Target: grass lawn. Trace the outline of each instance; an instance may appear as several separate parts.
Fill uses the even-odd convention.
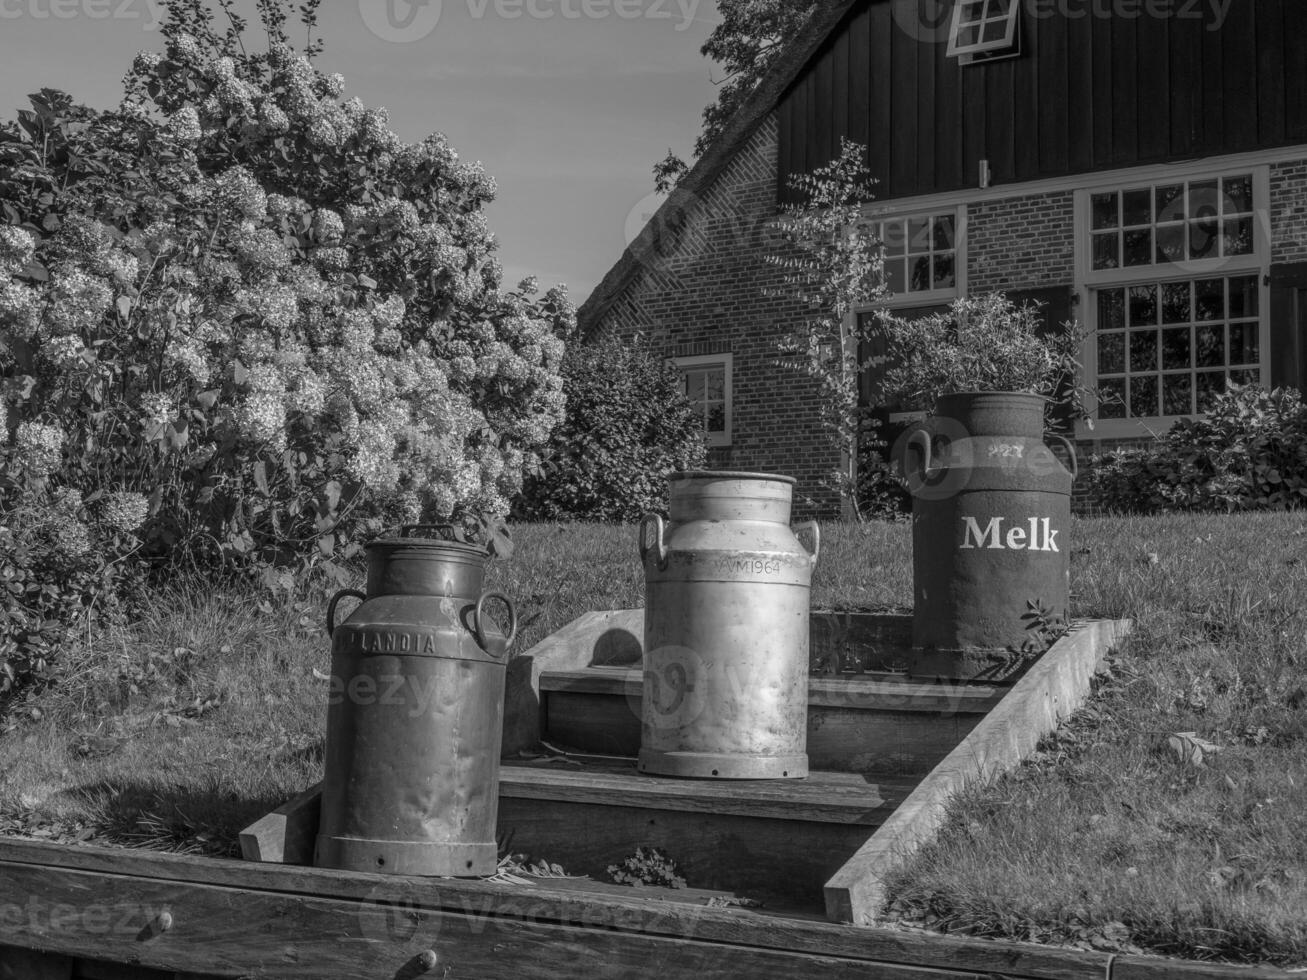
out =
[[[958,801],[939,842],[923,850],[896,880],[889,914],[904,926],[1113,949],[1283,964],[1307,964],[1307,518],[1290,514],[1230,518],[1103,519],[1076,523],[1071,574],[1077,615],[1134,618],[1137,629],[1094,699],[1017,772]],[[0,725],[0,833],[233,855],[239,829],[319,777],[330,649],[322,625],[325,595],[309,594],[270,600],[200,582],[178,583],[129,629],[93,639],[69,655],[66,682],[18,705]],[[521,651],[587,610],[642,605],[634,528],[536,525],[515,530],[519,550],[511,560],[492,563],[489,584],[515,597],[522,622]],[[822,609],[907,610],[912,589],[907,525],[827,526],[812,599]],[[1170,748],[1170,735],[1188,731],[1220,747],[1197,767]]]

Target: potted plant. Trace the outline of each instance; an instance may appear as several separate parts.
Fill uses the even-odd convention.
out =
[[[885,375],[885,393],[931,412],[925,423],[901,436],[896,452],[913,495],[914,595],[913,674],[968,679],[1008,678],[1045,648],[1067,616],[1070,492],[1075,473],[1075,451],[1064,436],[1044,433],[1045,409],[1059,402],[1079,411],[1076,356],[1083,336],[1073,325],[1045,332],[1036,306],[1017,306],[1001,293],[955,300],[947,310],[914,320],[883,316],[891,364]],[[1046,441],[1058,442],[1067,454],[1065,463],[1056,457]]]

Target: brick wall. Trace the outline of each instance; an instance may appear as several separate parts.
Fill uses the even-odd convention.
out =
[[[1068,191],[973,203],[967,209],[967,287],[970,294],[1073,284],[1074,278],[1074,194]]]
[[[1270,172],[1270,207],[1272,238],[1272,261],[1276,263],[1300,261],[1307,261],[1307,159],[1273,165]]]
[[[709,450],[711,467],[772,472],[796,476],[795,516],[839,514],[838,496],[820,486],[823,474],[836,467],[837,455],[823,447],[817,425],[818,403],[811,380],[776,365],[778,338],[804,321],[803,309],[792,299],[764,296],[764,290],[781,286],[781,272],[763,260],[780,245],[767,225],[776,217],[777,128],[774,116],[767,119],[706,191],[684,208],[675,227],[668,226],[655,247],[639,250],[640,272],[599,324],[597,329],[629,339],[639,337],[658,355],[672,357],[729,352],[733,355],[733,445]]]

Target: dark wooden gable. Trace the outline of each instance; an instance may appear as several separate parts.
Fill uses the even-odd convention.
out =
[[[977,187],[980,160],[988,160],[994,185],[1307,142],[1307,0],[1230,0],[1224,19],[1217,17],[1213,0],[1021,0],[1020,56],[966,67],[946,55],[951,0],[864,0],[851,10],[779,101],[781,200],[792,200],[786,179],[831,160],[844,136],[868,147],[879,200]]]

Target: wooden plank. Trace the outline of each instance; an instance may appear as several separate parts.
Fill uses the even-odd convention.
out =
[[[1299,55],[1301,38],[1290,39],[1285,33],[1283,11],[1283,0],[1255,0],[1254,16],[1256,35],[1257,106],[1258,142],[1260,146],[1278,146],[1285,141],[1286,54],[1285,47],[1287,41],[1293,45],[1293,54],[1301,65],[1302,59]],[[1300,84],[1307,84],[1307,77],[1300,79]]]
[[[893,22],[890,3],[876,3],[870,5],[869,15],[870,55],[868,63],[870,120],[869,125],[870,173],[880,181],[878,197],[885,198],[893,197],[897,191],[892,183],[891,162],[891,144],[896,136],[893,130],[895,93],[891,85],[891,47],[896,28]]]
[[[638,773],[634,760],[601,760],[587,757],[581,765],[552,762],[529,765],[503,765],[500,770],[500,807],[509,799],[556,801],[605,807],[619,805],[707,814],[740,815],[784,821],[824,822],[877,827],[915,784],[915,780],[888,779],[874,782],[852,773],[812,772],[806,779],[780,780],[693,780]]]
[[[1256,5],[1250,0],[1243,0],[1238,10],[1226,18],[1219,32],[1221,43],[1221,57],[1224,68],[1222,80],[1222,104],[1225,153],[1256,148],[1258,139],[1258,63],[1261,53],[1258,49],[1255,19]]]
[[[500,805],[499,826],[509,851],[561,864],[569,874],[584,874],[607,881],[606,869],[633,854],[637,846],[662,848],[670,857],[688,883],[698,888],[724,890],[762,900],[796,903],[820,914],[824,884],[867,839],[868,829],[858,824],[774,820],[742,813],[725,816],[685,810],[652,809],[639,805],[598,807],[557,799],[503,798]]]
[[[1069,128],[1071,124],[1070,75],[1067,38],[1068,18],[1056,16],[1040,16],[1033,23],[1031,33],[1037,34],[1037,49],[1041,56],[1037,61],[1037,84],[1038,172],[1047,175],[1060,175],[1069,172]]]
[[[184,977],[189,978],[203,975],[191,973],[180,975],[172,970],[158,970],[148,969],[139,965],[132,965],[89,959],[80,959],[75,962],[73,980],[180,980]]]
[[[1202,104],[1201,91],[1202,39],[1203,28],[1201,21],[1194,18],[1177,18],[1169,26],[1169,63],[1172,76],[1184,83],[1171,85],[1169,93],[1170,137],[1170,151],[1173,157],[1185,157],[1194,153],[1202,138]]]
[[[531,889],[532,905],[524,911],[519,887],[492,881],[453,879],[432,880],[263,864],[178,854],[0,839],[0,889],[13,883],[8,866],[31,868],[40,873],[68,870],[89,873],[81,895],[114,895],[122,878],[136,878],[185,887],[202,884],[284,896],[298,902],[330,898],[417,910],[446,911],[520,918],[528,914],[532,923],[590,926],[604,924],[649,935],[691,938],[701,941],[830,955],[875,963],[913,964],[946,970],[963,968],[1039,980],[1102,980],[1109,957],[1105,954],[903,931],[853,927],[813,921],[784,922],[745,910],[693,909],[642,900],[634,890],[631,898],[604,896],[602,900],[541,884]],[[30,908],[0,903],[0,925],[24,918]],[[0,894],[23,894],[15,889]]]
[[[916,10],[895,9],[896,28],[891,33],[889,98],[892,103],[891,113],[892,129],[887,133],[891,144],[889,183],[894,197],[910,195],[918,192],[917,173],[918,166],[917,145],[918,122],[917,71],[918,44],[911,33],[897,28],[897,23],[910,23],[916,15]],[[891,0],[889,5],[897,8],[915,7],[918,0]]]
[[[1204,18],[1200,36],[1201,58],[1197,75],[1201,109],[1199,122],[1201,135],[1195,148],[1197,152],[1212,154],[1224,152],[1227,145],[1224,127],[1223,84],[1224,65],[1221,32],[1206,29],[1208,19]]]
[[[502,750],[507,757],[535,749],[540,741],[542,717],[538,678],[544,670],[576,668],[632,658],[639,660],[643,633],[643,609],[631,610],[597,611],[584,614],[530,649],[512,658],[506,671],[505,710]]]
[[[830,137],[830,152],[833,159],[838,157],[841,151],[841,139],[850,137],[849,115],[850,105],[849,84],[851,57],[851,37],[847,23],[836,35],[831,53],[831,62],[832,106],[831,110],[832,126]]]
[[[1034,749],[1039,739],[1079,706],[1089,692],[1090,682],[1100,660],[1130,630],[1128,621],[1099,621],[1078,624],[1030,669],[996,708],[926,777],[872,838],[828,883],[826,889],[827,913],[832,920],[866,924],[874,922],[884,899],[884,876],[920,845],[931,838],[943,823],[948,800],[960,789],[973,782],[986,780],[1016,765]]]
[[[1018,181],[1032,180],[1039,176],[1040,134],[1040,101],[1046,96],[1040,85],[1039,67],[1045,56],[1041,49],[1038,22],[1025,7],[1021,5],[1017,25],[1022,55],[1010,61],[1013,78],[1013,135],[1014,145],[1013,168],[1014,179]]]
[[[936,154],[937,150],[934,117],[937,110],[936,79],[937,60],[935,54],[937,47],[927,31],[924,41],[908,36],[904,41],[915,48],[916,75],[915,80],[915,95],[910,104],[916,108],[915,126],[917,135],[917,144],[915,148],[915,189],[917,193],[929,193],[938,189]]]
[[[983,717],[983,713],[969,713],[847,709],[834,706],[812,706],[808,713],[807,752],[811,769],[878,775],[925,775],[948,754]],[[641,736],[638,698],[634,704],[621,696],[550,691],[546,693],[549,744],[602,755],[634,757],[639,752]]]
[[[936,713],[985,713],[997,704],[1008,688],[991,685],[969,684],[942,679],[937,683],[912,680],[906,677],[883,674],[865,674],[840,677],[814,676],[809,678],[809,705],[868,710],[918,711]],[[574,670],[550,670],[541,675],[540,685],[543,692],[586,693],[627,698],[638,719],[643,689],[642,671],[628,668],[599,668]]]
[[[1301,39],[1307,36],[1307,5],[1297,0],[1287,0],[1283,9],[1283,40],[1285,45],[1287,70],[1284,80],[1285,90],[1285,137],[1287,141],[1307,140],[1307,67],[1301,57]]]
[[[243,859],[249,861],[263,861],[287,864],[308,865],[312,863],[319,817],[320,786],[316,783],[241,831],[238,838]]]
[[[1137,21],[1117,16],[1110,19],[1112,54],[1112,83],[1110,89],[1112,112],[1111,162],[1116,165],[1131,165],[1139,159],[1138,138],[1139,109],[1138,56],[1136,49]]]
[[[0,980],[69,980],[72,976],[73,961],[69,957],[16,946],[0,945]]]
[[[1102,169],[1111,164],[1113,157],[1114,114],[1113,87],[1115,52],[1112,33],[1112,18],[1098,17],[1087,17],[1084,22],[1090,25],[1092,49],[1092,90],[1089,104],[1092,108],[1093,120],[1092,133],[1093,169]]]
[[[870,19],[867,9],[858,9],[849,25],[849,56],[847,80],[848,92],[848,133],[850,140],[864,146],[868,145],[870,138],[870,89],[869,59],[871,54]]]
[[[1141,956],[1126,956],[1117,958],[1113,965],[1111,980],[1287,980],[1302,976],[1302,970],[1287,971],[1276,968],[1214,963],[1203,963],[1186,960]]]
[[[1166,160],[1170,152],[1171,105],[1170,87],[1173,76],[1169,68],[1169,25],[1173,18],[1152,16],[1146,14],[1136,22],[1137,89],[1133,98],[1136,106],[1138,151],[1136,159],[1142,162]],[[1189,79],[1178,79],[1178,84],[1189,85]]]
[[[1094,101],[1095,72],[1093,18],[1066,21],[1068,128],[1068,170],[1073,174],[1093,169],[1095,157],[1095,133],[1097,112]],[[1076,106],[1075,112],[1070,110],[1069,106]]]
[[[946,42],[933,45],[927,58],[934,63],[936,77],[934,115],[935,189],[943,191],[960,189],[965,186],[968,174],[964,167],[964,131],[962,115],[962,71],[956,58],[947,57]]]
[[[643,930],[643,920],[606,912],[580,926],[550,924],[537,917],[542,905],[531,887],[520,887],[488,908],[469,905],[459,912],[435,912],[415,903],[397,907],[372,898],[362,902],[268,894],[187,882],[168,882],[122,876],[108,877],[70,870],[0,865],[0,879],[43,909],[82,909],[95,915],[69,915],[54,935],[47,923],[0,920],[0,941],[24,946],[54,941],[73,954],[154,970],[187,970],[214,977],[332,978],[338,980],[417,977],[424,974],[418,957],[431,950],[437,958],[436,976],[481,979],[523,974],[542,978],[685,978],[689,980],[737,980],[742,976],[819,976],[841,980],[888,978],[892,980],[984,980],[973,968],[924,969],[843,958],[836,955],[725,946],[701,939],[657,936]],[[137,937],[148,915],[165,906],[174,909],[174,928],[146,942]],[[107,898],[90,910],[86,896],[99,893]],[[441,890],[428,881],[423,890]]]

